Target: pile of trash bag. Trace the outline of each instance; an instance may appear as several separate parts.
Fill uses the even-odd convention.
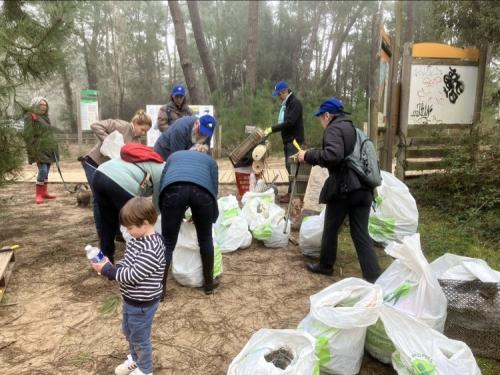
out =
[[[273,248],[287,247],[290,234],[290,221],[287,222],[285,218],[285,212],[279,205],[275,204],[275,194],[273,188],[261,193],[253,192],[246,192],[242,198],[243,207],[240,215],[247,220],[251,232],[254,239],[262,240],[265,246]]]
[[[392,174],[385,171],[381,171],[382,179],[382,185],[376,188],[376,193],[375,204],[370,213],[369,222],[369,233],[373,240],[380,243],[387,244],[392,241],[401,239],[406,236],[415,234],[417,231],[419,214],[416,203],[407,186],[400,180]]]
[[[401,243],[391,242],[384,251],[396,259],[382,274],[374,283],[382,288],[384,299],[384,303],[405,314],[416,318],[428,326],[443,333],[446,318],[447,306],[447,301],[437,279],[433,274],[430,266],[422,252],[420,242],[420,237],[418,233],[411,236],[404,237]],[[376,324],[368,328],[365,348],[372,356],[384,363],[390,363],[394,347],[384,328],[384,320],[379,320]]]

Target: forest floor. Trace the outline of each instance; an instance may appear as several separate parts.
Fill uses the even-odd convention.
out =
[[[16,251],[16,264],[0,306],[0,374],[112,374],[115,366],[123,361],[128,351],[126,342],[121,332],[121,305],[118,285],[98,276],[89,266],[83,249],[86,244],[98,244],[91,209],[76,207],[76,196],[65,192],[62,184],[50,184],[50,191],[56,193],[58,199],[39,205],[34,204],[34,187],[32,182],[16,182],[0,188],[0,246],[18,244],[22,247]],[[309,297],[342,278],[361,275],[359,266],[348,229],[340,234],[339,251],[334,276],[330,277],[308,273],[304,267],[305,260],[298,247],[289,243],[288,249],[268,249],[255,239],[250,248],[223,255],[223,272],[221,284],[213,296],[205,296],[202,290],[183,287],[169,275],[167,283],[167,298],[160,306],[154,320],[152,334],[155,374],[221,375],[226,373],[229,365],[254,333],[263,328],[295,328],[309,311]],[[473,256],[468,249],[491,251],[473,239],[467,239],[431,207],[420,207],[422,245],[429,261],[447,251]],[[394,374],[394,370],[365,355],[360,374]],[[500,374],[500,362],[478,358],[483,374]],[[393,260],[381,250],[377,249],[381,265],[385,269]],[[237,193],[235,185],[221,185],[219,196]],[[118,243],[117,258],[123,256],[124,244]],[[24,175],[33,173],[28,167]],[[454,243],[454,252],[447,244]]]
[[[89,266],[83,250],[86,243],[97,243],[91,209],[75,207],[75,196],[65,193],[61,184],[51,184],[51,190],[57,194],[57,199],[40,205],[33,204],[33,184],[16,183],[3,187],[0,191],[1,220],[0,245],[18,244],[22,247],[16,251],[16,265],[0,307],[0,374],[112,374],[115,366],[127,356],[127,344],[121,332],[121,308],[118,285],[98,276]],[[346,231],[342,243],[345,250],[339,254],[338,266],[333,277],[310,274],[304,267],[304,258],[297,247],[290,243],[288,249],[268,249],[255,240],[250,248],[223,255],[223,273],[221,285],[213,296],[205,296],[202,290],[180,286],[170,275],[167,284],[167,299],[160,307],[154,320],[152,337],[154,349],[155,374],[224,374],[232,360],[255,332],[262,328],[294,328],[309,312],[309,296],[343,277],[360,275],[357,259]],[[391,374],[394,370],[366,356],[364,360],[361,374]],[[236,192],[234,186],[221,186],[221,196]],[[124,246],[119,243],[117,259],[121,257]],[[387,256],[380,254],[388,264]]]

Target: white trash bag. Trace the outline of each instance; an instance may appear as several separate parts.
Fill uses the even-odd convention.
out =
[[[473,258],[447,253],[430,263],[432,270],[437,279],[440,279],[469,281],[477,279],[483,282],[493,282],[500,283],[500,272],[494,270],[482,259]]]
[[[230,375],[319,375],[315,353],[315,339],[306,332],[299,330],[283,329],[285,330],[273,329],[261,329],[253,335],[239,354],[234,358],[229,367],[227,374]]]
[[[416,318],[437,331],[443,332],[447,311],[447,300],[437,279],[433,274],[430,266],[422,252],[420,244],[420,234],[403,237],[402,243],[393,242],[385,249],[386,253],[396,259],[382,274],[374,284],[381,286],[384,297],[384,303],[393,307],[399,311]],[[368,328],[367,337],[365,347],[372,356],[384,363],[389,363],[394,347],[385,333],[383,323],[379,320],[376,324]]]
[[[325,207],[319,215],[307,216],[303,218],[300,229],[299,234],[299,247],[303,255],[308,256],[315,257],[319,258],[320,254],[321,246],[321,242],[323,233],[325,212]]]
[[[429,327],[418,320],[389,306],[382,306],[380,310],[380,317],[384,323],[385,328],[396,349],[391,358],[394,369],[401,375],[481,375],[480,370],[469,347],[463,342],[450,339]]]
[[[214,231],[215,235],[214,238],[219,245],[222,253],[226,253],[234,251],[241,248],[241,249],[249,247],[252,242],[252,235],[248,228],[248,222],[242,217],[238,216],[221,224],[217,227],[214,227]]]
[[[405,184],[392,174],[381,170],[382,182],[381,186],[377,187],[377,197],[375,200],[375,210],[372,206],[369,219],[369,233],[373,240],[382,243],[387,244],[391,241],[401,239],[405,236],[412,235],[417,232],[419,214],[416,203],[408,188]]]
[[[120,159],[120,151],[122,146],[124,146],[124,142],[123,135],[119,131],[115,130],[107,136],[104,139],[100,149],[100,153],[112,159]]]
[[[181,225],[176,246],[172,258],[172,274],[175,280],[182,285],[189,287],[200,287],[204,285],[203,271],[199,246],[196,232],[194,224],[189,222],[183,221]],[[222,255],[219,247],[215,244],[214,249],[214,278],[220,276],[222,272]]]
[[[378,318],[378,310],[382,303],[382,291],[381,287],[357,278],[346,278],[324,289],[310,298],[311,307],[310,312],[298,326],[299,329],[303,329],[316,338],[316,353],[318,357],[321,372],[329,374],[342,374],[346,375],[359,373],[363,358],[365,338],[367,327],[374,324]]]
[[[248,224],[245,218],[241,216],[241,211],[237,200],[232,194],[218,199],[218,204],[219,216],[214,226],[214,238],[223,253],[234,251],[240,248],[245,248],[250,246],[252,241],[252,236],[248,228]]]
[[[282,208],[274,203],[274,190],[270,189],[263,193],[247,192],[242,199],[243,206],[241,216],[247,220],[248,224],[254,238],[263,241],[265,246],[274,248],[283,247],[287,247],[290,233],[290,220],[286,224],[285,212]]]

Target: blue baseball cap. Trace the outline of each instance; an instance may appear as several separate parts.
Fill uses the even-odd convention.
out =
[[[205,136],[211,137],[215,129],[216,125],[216,119],[210,115],[204,115],[199,118],[200,124],[199,130],[200,134],[204,135]]]
[[[273,91],[272,96],[278,96],[281,91],[288,88],[289,87],[287,82],[283,81],[278,81],[274,88],[274,93]]]
[[[350,113],[345,111],[344,110],[343,106],[342,101],[336,98],[332,97],[325,100],[320,106],[318,111],[314,114],[317,118],[318,117],[325,113],[338,114],[345,114],[350,115]]]
[[[186,94],[186,88],[182,85],[181,84],[173,86],[171,93],[171,96],[185,96]]]

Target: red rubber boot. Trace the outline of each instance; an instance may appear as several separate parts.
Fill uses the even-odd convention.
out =
[[[35,184],[36,188],[35,202],[36,204],[40,204],[43,203],[44,200],[43,195],[44,185]]]
[[[56,196],[54,195],[49,194],[47,190],[48,190],[48,184],[46,181],[43,186],[43,198],[48,199],[56,199]]]

